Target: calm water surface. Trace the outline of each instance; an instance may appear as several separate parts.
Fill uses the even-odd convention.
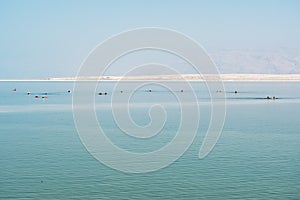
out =
[[[201,119],[197,137],[189,149],[183,156],[170,166],[159,171],[143,174],[127,174],[109,168],[94,159],[86,150],[80,141],[74,125],[72,111],[72,95],[66,91],[73,88],[73,84],[64,82],[0,82],[0,199],[300,199],[300,83],[244,83],[238,82],[225,84],[227,100],[227,115],[223,132],[219,141],[209,156],[202,160],[198,160],[198,152],[210,118],[209,96],[204,83],[192,83],[197,95],[201,115]],[[164,146],[166,142],[170,141],[176,132],[180,118],[180,110],[176,103],[176,99],[167,91],[157,86],[146,86],[137,91],[132,99],[133,107],[131,112],[133,120],[140,125],[146,125],[149,121],[147,110],[152,103],[161,103],[165,105],[168,113],[168,118],[163,131],[158,137],[154,137],[149,140],[141,140],[128,137],[116,128],[109,106],[113,83],[105,83],[99,89],[109,92],[107,96],[95,96],[97,116],[109,138],[117,145],[130,151],[141,152],[148,152]],[[267,96],[275,96],[279,98],[274,101],[263,99]],[[47,92],[48,99],[34,98],[35,95],[44,96]],[[237,94],[233,94],[235,90],[239,90]],[[31,95],[26,95],[29,90]],[[152,89],[151,93],[146,91]],[[14,87],[17,91],[13,92]]]

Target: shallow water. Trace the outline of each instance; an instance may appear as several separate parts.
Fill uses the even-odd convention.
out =
[[[66,92],[74,86],[69,82],[0,82],[0,199],[163,199],[300,199],[300,116],[300,83],[275,83],[244,82],[226,83],[227,109],[226,120],[222,134],[217,144],[211,153],[203,160],[198,159],[198,152],[208,125],[210,117],[210,98],[204,83],[192,83],[197,95],[201,116],[198,133],[193,143],[183,156],[171,165],[165,168],[154,172],[142,174],[127,174],[109,168],[92,157],[81,143],[74,124],[72,112],[72,95]],[[144,126],[150,121],[147,112],[150,105],[157,103],[165,105],[168,116],[163,132],[156,137],[146,140],[141,140],[124,135],[115,126],[110,109],[110,105],[113,83],[107,83],[100,86],[98,90],[107,91],[109,95],[103,96],[95,95],[96,111],[99,121],[111,140],[117,145],[129,151],[140,152],[148,152],[160,148],[170,141],[176,132],[180,118],[179,108],[175,98],[165,89],[152,85],[142,88],[136,92],[132,100],[133,105],[131,112],[133,120],[139,125]],[[47,92],[48,99],[34,99],[35,95],[44,96]],[[279,98],[275,100],[265,100],[265,96],[275,96]],[[195,102],[183,102],[190,106],[196,106]],[[29,90],[31,95],[26,95]],[[147,92],[151,88],[151,93]],[[185,90],[183,94],[189,92]],[[17,91],[13,92],[14,87]]]

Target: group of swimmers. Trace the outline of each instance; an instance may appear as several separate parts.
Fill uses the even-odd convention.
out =
[[[43,99],[47,99],[48,97],[48,93],[46,92],[41,94],[43,95],[42,96],[36,95],[33,97],[37,99],[41,97]],[[15,88],[14,87],[12,91],[15,92],[18,90]],[[29,90],[27,93],[28,96],[32,94],[31,93]],[[71,90],[67,90],[67,93],[71,93],[72,91]]]
[[[268,96],[265,98],[263,99],[272,100],[278,99],[278,98],[274,96],[272,97]],[[43,93],[43,95],[41,97],[42,99],[47,99],[48,97],[48,93]],[[104,95],[108,95],[108,93],[106,92],[99,92],[98,95],[100,96]],[[12,91],[16,92],[18,90],[15,88],[14,87]],[[39,95],[35,95],[34,98],[40,98],[40,97]],[[72,91],[71,90],[67,90],[67,93],[72,93]],[[219,93],[223,91],[222,90],[218,90],[215,92]],[[152,92],[152,91],[150,88],[149,90],[145,90],[148,92]],[[27,95],[31,95],[31,91],[30,93],[28,90]],[[239,92],[236,90],[233,92],[236,94]],[[183,92],[183,90],[180,90],[180,92]],[[123,93],[122,89],[120,92]]]

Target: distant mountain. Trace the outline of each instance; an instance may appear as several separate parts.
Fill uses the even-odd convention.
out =
[[[300,74],[300,54],[298,51],[297,53],[289,51],[277,50],[278,51],[272,50],[273,51],[267,50],[222,50],[220,51],[215,51],[210,53],[211,58],[212,58],[218,67],[221,73],[245,73],[262,74],[260,73],[269,74]]]
[[[207,52],[215,63],[222,74],[300,74],[300,51],[290,50],[282,49],[284,50],[260,50],[230,49],[228,50],[208,50]],[[179,73],[184,74],[193,74],[198,73],[189,63],[174,55],[168,57],[166,54],[160,55],[161,52],[155,53],[146,51],[146,54],[137,54],[135,57],[133,56],[123,62],[117,63],[107,71],[106,76],[119,76],[125,73],[129,76],[158,75],[164,75],[177,74],[166,66],[165,68],[155,63],[159,63],[171,67]],[[153,63],[146,66],[131,71],[132,68],[136,66],[141,66],[146,63]],[[201,69],[203,74],[210,73],[205,71],[207,69]]]

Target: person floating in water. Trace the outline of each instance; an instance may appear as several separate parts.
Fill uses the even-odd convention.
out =
[[[107,92],[101,93],[103,92],[99,92],[98,95],[102,96],[100,95],[108,95],[108,93]]]
[[[271,100],[272,99],[272,100],[279,99],[274,96],[271,98],[270,96],[267,96],[265,99]]]

